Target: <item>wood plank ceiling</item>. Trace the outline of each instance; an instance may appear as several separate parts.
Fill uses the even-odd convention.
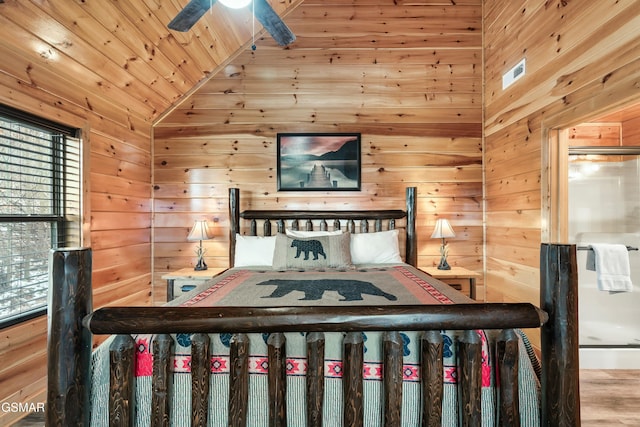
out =
[[[3,59],[3,72],[55,92],[67,87],[62,96],[68,102],[109,116],[113,113],[112,119],[152,122],[205,80],[252,43],[253,31],[252,13],[250,8],[231,10],[213,0],[213,6],[189,32],[182,33],[169,30],[166,25],[190,0],[110,0],[92,1],[72,0],[48,1],[6,0],[0,6],[0,25],[3,29],[3,36],[0,40],[0,55]],[[279,15],[284,16],[299,4],[302,0],[270,0],[270,4]],[[255,25],[256,37],[270,38],[256,20]],[[122,117],[122,110],[135,119]],[[26,68],[20,66],[26,62],[33,65]]]

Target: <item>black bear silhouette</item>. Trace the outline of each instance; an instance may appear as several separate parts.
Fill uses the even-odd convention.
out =
[[[290,247],[296,247],[296,253],[295,258],[299,258],[302,252],[304,252],[304,260],[309,260],[309,252],[313,252],[313,260],[318,260],[318,255],[322,255],[326,259],[327,257],[324,251],[322,243],[318,240],[303,240],[293,239]]]
[[[256,284],[263,286],[271,285],[277,287],[272,293],[264,298],[277,298],[282,297],[296,290],[304,292],[305,296],[299,300],[317,300],[321,299],[325,291],[335,291],[344,298],[339,301],[352,301],[363,300],[362,294],[383,297],[391,301],[396,301],[398,297],[383,291],[372,283],[359,280],[320,279],[306,280],[294,280],[272,279]]]

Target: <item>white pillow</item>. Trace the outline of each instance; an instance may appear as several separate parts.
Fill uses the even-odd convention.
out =
[[[247,236],[236,234],[236,244],[234,262],[234,267],[257,266],[267,266],[271,267],[275,250],[276,236]]]
[[[328,231],[308,231],[294,230],[286,229],[285,232],[286,235],[292,237],[304,238],[309,237],[328,236],[344,234],[342,230]]]
[[[399,230],[396,229],[387,231],[367,233],[355,233],[351,234],[350,246],[352,262],[354,264],[372,264],[395,263],[403,263],[402,259],[400,255],[398,240]]]

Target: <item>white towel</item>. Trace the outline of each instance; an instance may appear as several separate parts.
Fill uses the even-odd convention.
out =
[[[594,266],[597,276],[597,285],[599,290],[611,293],[626,292],[631,292],[634,287],[630,278],[630,267],[628,250],[625,245],[599,243],[590,245],[594,253],[594,257],[587,256],[587,270]]]

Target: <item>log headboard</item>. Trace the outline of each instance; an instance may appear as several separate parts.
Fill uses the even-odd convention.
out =
[[[278,233],[284,233],[286,225],[286,221],[290,221],[290,229],[299,230],[300,222],[304,222],[304,229],[310,231],[314,229],[314,221],[319,224],[319,230],[328,230],[328,223],[332,224],[333,229],[341,229],[343,220],[346,224],[346,230],[351,233],[358,232],[364,233],[370,231],[369,222],[373,223],[373,231],[383,231],[385,221],[387,224],[386,229],[395,229],[397,220],[405,218],[405,262],[413,266],[417,266],[416,204],[416,187],[408,187],[406,191],[405,204],[405,210],[366,210],[344,211],[310,210],[240,210],[240,192],[238,188],[230,188],[229,193],[229,204],[230,232],[229,259],[230,267],[234,266],[236,242],[236,234],[242,234],[240,224],[242,219],[250,221],[251,225],[248,235],[258,235],[258,221],[262,221],[262,235],[268,236],[272,235],[272,223],[276,224]],[[359,226],[355,227],[358,221]]]

